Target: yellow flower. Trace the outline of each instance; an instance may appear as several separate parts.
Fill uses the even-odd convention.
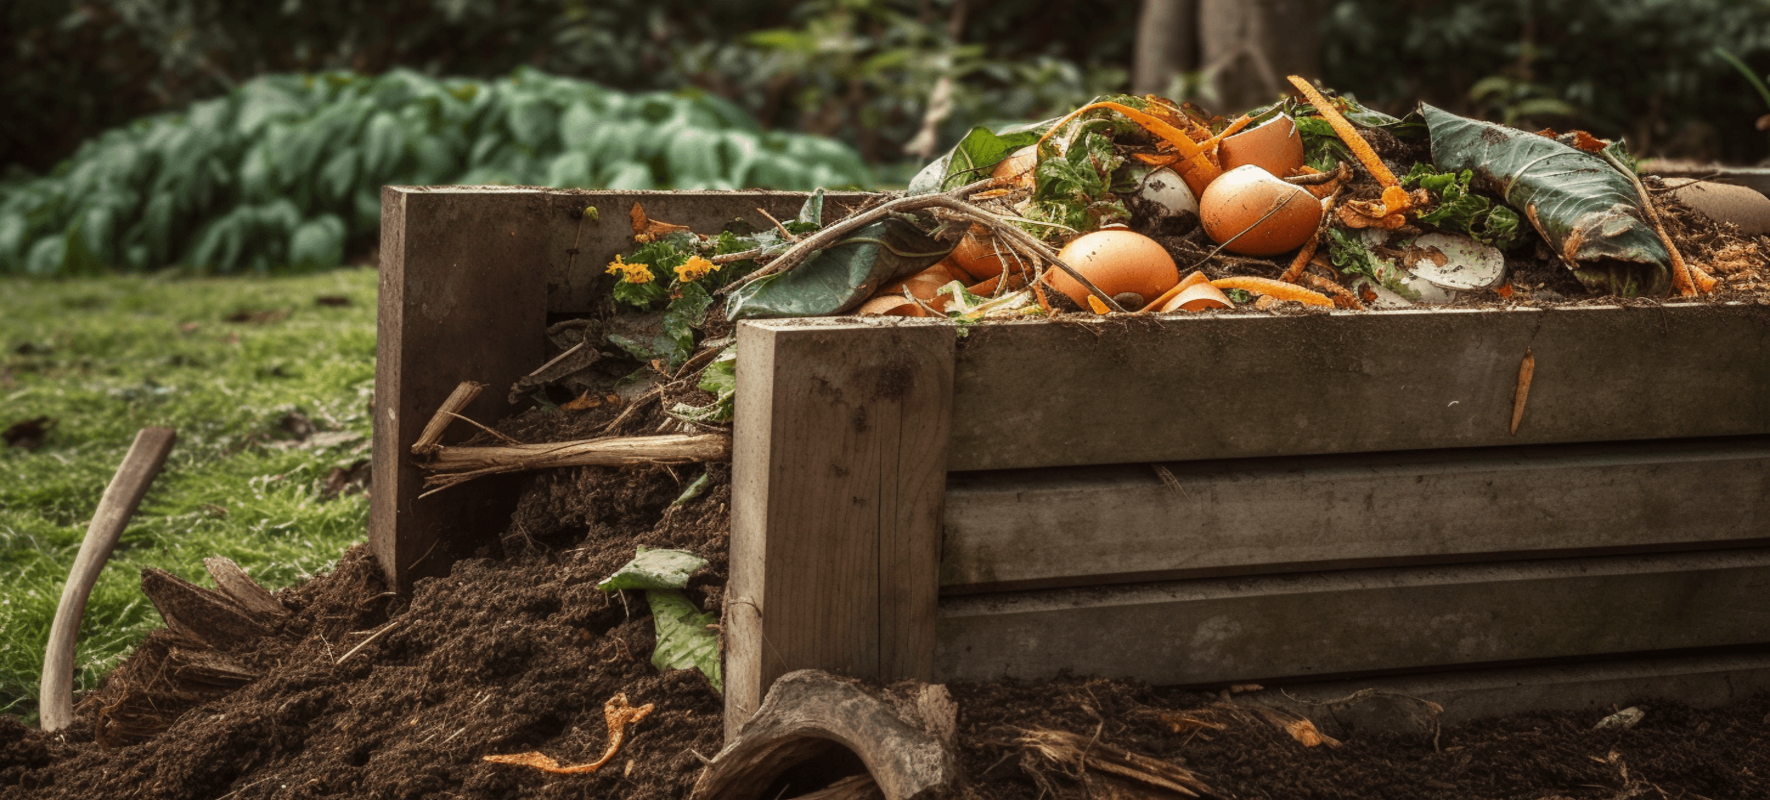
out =
[[[652,282],[653,277],[648,264],[640,263],[626,263],[622,261],[622,257],[617,255],[614,261],[609,264],[606,273],[612,275],[619,275],[624,283],[641,284]]]
[[[653,279],[653,275],[647,264],[627,264],[624,274],[623,281],[628,283],[637,284],[650,283]]]
[[[675,269],[678,281],[687,282],[693,282],[713,271],[719,270],[719,265],[715,264],[707,259],[697,255],[689,258],[687,262]]]

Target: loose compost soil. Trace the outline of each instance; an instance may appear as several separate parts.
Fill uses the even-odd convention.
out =
[[[594,586],[644,546],[689,549],[711,562],[692,579],[688,595],[707,609],[718,609],[725,579],[730,490],[728,467],[713,465],[711,487],[691,502],[671,504],[691,475],[587,468],[531,475],[509,532],[442,578],[420,581],[409,600],[389,592],[366,548],[348,550],[332,571],[277,595],[292,614],[271,634],[218,653],[246,677],[237,689],[181,692],[165,679],[168,652],[203,647],[162,629],[78,707],[75,727],[55,737],[0,716],[0,798],[488,798],[619,797],[628,800],[686,797],[702,766],[721,746],[721,698],[697,671],[660,672],[649,663],[655,634],[642,596],[605,595]],[[1224,798],[1707,798],[1722,800],[1770,797],[1770,695],[1711,711],[1649,700],[1645,720],[1629,730],[1595,730],[1592,714],[1523,714],[1446,729],[1436,735],[1346,734],[1342,745],[1307,747],[1233,698],[1112,681],[1068,679],[1043,683],[958,684],[951,687],[959,708],[957,750],[966,779],[958,794],[982,800],[1084,795],[1079,777],[1032,759],[1016,739],[1036,729],[1063,731],[1188,767]],[[482,756],[538,750],[565,765],[595,761],[607,745],[602,705],[619,692],[656,711],[634,728],[620,753],[596,774],[551,777],[524,766],[485,763]],[[160,711],[159,730],[139,730],[110,748],[96,741],[95,726],[133,702]],[[545,435],[605,415],[585,412],[578,420],[513,421],[504,428]],[[793,786],[788,798],[819,787]]]

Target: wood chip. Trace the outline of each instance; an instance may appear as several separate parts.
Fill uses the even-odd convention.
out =
[[[1521,363],[1515,392],[1515,396],[1510,425],[1510,434],[1515,436],[1523,417],[1534,372],[1534,354],[1529,346]]]

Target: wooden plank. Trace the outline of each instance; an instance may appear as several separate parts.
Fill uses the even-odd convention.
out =
[[[955,335],[951,326],[913,322],[833,322],[813,320],[739,325],[730,581],[725,615],[727,729],[732,732],[755,711],[772,680],[792,670],[814,668],[871,678],[927,678],[931,671],[939,539]]]
[[[491,385],[464,413],[476,419],[495,420],[515,411],[504,399],[511,382],[543,362],[546,315],[587,310],[608,290],[604,267],[613,256],[633,248],[628,209],[640,202],[656,218],[710,232],[739,217],[754,225],[769,225],[757,208],[779,215],[794,215],[807,195],[782,192],[613,192],[502,187],[388,187],[383,190],[377,377],[370,543],[390,583],[404,589],[419,577],[438,574],[505,526],[515,498],[511,479],[481,480],[420,500],[420,477],[408,449],[434,411],[460,380],[476,380]],[[825,213],[834,219],[867,194],[831,194]],[[446,442],[457,442],[470,432],[456,424]],[[598,220],[585,217],[586,207],[596,207]]]
[[[977,326],[960,344],[956,376],[949,470],[971,470],[1572,442],[1767,434],[1770,422],[1770,306],[1670,306],[1491,310],[1453,309],[1086,320]],[[1528,346],[1536,356],[1535,379],[1517,436],[1507,434],[1519,364]]]
[[[953,474],[949,479],[941,573],[943,591],[997,590],[1301,570],[1711,547],[1770,542],[1762,511],[1770,505],[1770,437],[1744,437],[1167,463],[1175,485],[1166,484],[1151,465],[1122,465]]]
[[[1198,685],[1514,662],[1525,660],[1770,643],[1770,547],[1715,552],[1564,559],[1496,565],[1376,569],[943,598],[939,610],[936,680],[1045,679],[1068,669],[1076,674],[1129,678],[1165,685]]]
[[[1594,723],[1617,710],[1646,701],[1671,699],[1697,708],[1713,708],[1749,701],[1756,695],[1770,690],[1770,652],[1644,658],[1474,670],[1407,676],[1269,686],[1266,691],[1239,697],[1240,701],[1283,708],[1307,716],[1332,735],[1375,731],[1394,734],[1432,735],[1432,718],[1419,701],[1435,702],[1443,709],[1435,721],[1442,727],[1480,719],[1529,712],[1584,711]]]

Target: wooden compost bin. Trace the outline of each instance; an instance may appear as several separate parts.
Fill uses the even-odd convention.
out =
[[[1536,706],[1603,705],[1646,694],[1714,704],[1770,685],[1770,307],[1669,304],[1659,306],[1110,318],[956,326],[932,320],[820,319],[740,324],[730,580],[724,617],[728,729],[749,716],[774,678],[799,668],[936,681],[1049,678],[1067,672],[1187,686],[1356,680],[1439,698],[1452,719]],[[505,525],[515,497],[508,482],[479,481],[418,501],[420,476],[406,449],[458,380],[492,384],[466,413],[488,421],[508,413],[503,389],[543,361],[546,323],[589,308],[604,264],[632,246],[626,211],[640,201],[652,217],[711,231],[732,218],[793,214],[804,195],[785,193],[654,193],[394,187],[385,190],[371,545],[394,583],[437,574]],[[1528,349],[1537,362],[1527,410],[1516,436],[1508,432],[1520,362]],[[836,210],[860,196],[832,195]]]

